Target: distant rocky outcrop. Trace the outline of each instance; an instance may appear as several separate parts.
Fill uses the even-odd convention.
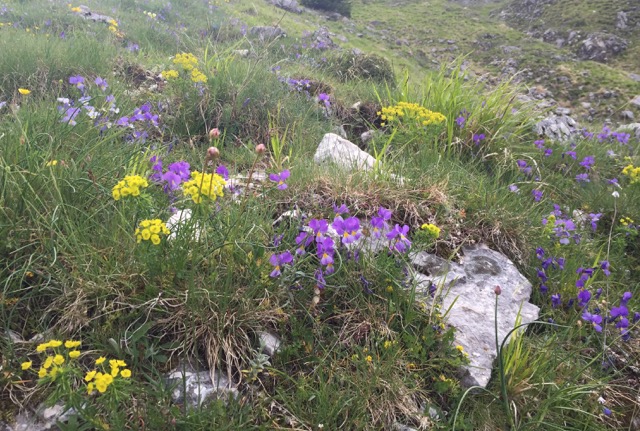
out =
[[[299,14],[303,12],[303,10],[300,6],[297,0],[267,0],[267,2],[281,9],[294,13]]]
[[[615,56],[620,54],[628,47],[629,43],[627,40],[612,34],[602,33],[601,32],[589,34],[580,44],[577,53],[581,60],[591,60],[601,62],[607,62]]]

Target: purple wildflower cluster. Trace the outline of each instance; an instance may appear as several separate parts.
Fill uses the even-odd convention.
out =
[[[121,110],[117,106],[114,94],[104,95],[109,87],[106,80],[100,77],[96,77],[92,84],[87,78],[79,75],[69,77],[69,83],[82,93],[77,100],[63,97],[57,98],[58,110],[62,116],[60,121],[71,126],[76,126],[79,114],[84,113],[102,133],[113,127],[126,128],[133,130],[126,136],[126,140],[132,142],[144,142],[149,136],[149,130],[156,130],[159,126],[159,115],[152,113],[152,104],[146,103],[135,109],[132,115],[117,117]],[[99,91],[98,95],[91,95],[90,89],[96,87]],[[102,101],[100,105],[96,105],[96,101]]]
[[[611,131],[611,130],[606,124],[602,130],[597,136],[598,140],[602,143],[607,142],[612,142],[616,141],[621,144],[628,145],[630,137],[631,137],[629,133]],[[593,136],[593,134],[590,135]]]
[[[554,204],[554,209],[549,216],[542,219],[542,225],[557,238],[559,243],[563,245],[569,245],[572,239],[575,244],[579,244],[582,236],[576,232],[576,224],[572,218],[565,215],[557,204]]]
[[[409,226],[396,224],[392,227],[389,222],[392,215],[391,211],[383,207],[379,208],[377,215],[368,222],[362,221],[354,216],[349,216],[349,209],[343,204],[334,208],[334,217],[331,223],[326,219],[312,219],[302,228],[295,240],[296,245],[295,256],[303,256],[312,251],[319,265],[315,272],[316,285],[320,288],[324,288],[326,284],[324,277],[335,272],[335,262],[336,254],[343,251],[357,261],[359,254],[357,247],[358,241],[365,235],[378,239],[385,238],[388,242],[389,252],[405,253],[410,247],[412,242],[408,239]],[[272,278],[281,275],[282,264],[293,264],[294,256],[289,250],[279,254],[272,255],[270,261],[274,269],[271,273]]]
[[[630,333],[629,329],[630,323],[629,318],[630,312],[628,306],[629,302],[633,296],[631,292],[625,292],[621,298],[618,306],[612,307],[609,311],[609,316],[605,318],[601,315],[601,310],[597,308],[594,309],[592,313],[585,309],[582,315],[582,319],[591,323],[596,332],[602,332],[604,325],[609,324],[614,324],[615,328],[619,330],[621,336],[624,341],[628,341],[630,338]],[[640,319],[640,312],[634,312],[632,319],[632,323],[637,323]]]

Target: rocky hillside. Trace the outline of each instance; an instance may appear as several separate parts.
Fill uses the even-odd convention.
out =
[[[490,83],[512,78],[524,86],[523,100],[535,100],[541,110],[569,113],[585,125],[604,122],[627,123],[636,121],[640,114],[640,58],[640,4],[632,0],[515,0],[507,1],[477,0],[434,0],[427,3],[404,0],[365,0],[355,3],[351,20],[337,20],[331,16],[325,24],[347,45],[383,54],[398,66],[416,70],[423,68],[435,68],[460,56],[466,56],[464,67],[467,74]]]

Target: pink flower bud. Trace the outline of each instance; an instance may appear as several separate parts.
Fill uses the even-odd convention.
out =
[[[219,150],[215,147],[209,147],[207,151],[207,159],[217,159],[220,155],[220,154]]]
[[[220,132],[218,128],[214,128],[209,131],[209,135],[210,139],[215,139],[219,138],[220,134]]]
[[[260,155],[264,154],[266,152],[266,148],[264,144],[258,144],[255,148],[255,152]]]
[[[494,292],[496,295],[500,295],[502,291],[500,286],[498,285],[496,285],[494,289]]]

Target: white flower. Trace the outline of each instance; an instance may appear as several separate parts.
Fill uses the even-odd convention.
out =
[[[612,191],[612,196],[615,198],[619,198],[619,194],[618,191],[614,191],[613,193]]]

